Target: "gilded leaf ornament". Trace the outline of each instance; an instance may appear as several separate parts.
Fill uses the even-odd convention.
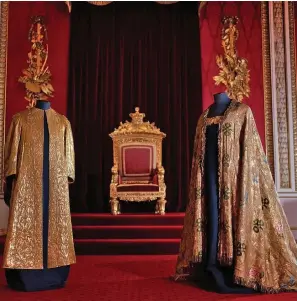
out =
[[[237,17],[224,17],[222,21],[223,26],[222,33],[222,47],[224,51],[224,55],[218,55],[216,58],[216,62],[219,69],[219,74],[214,77],[215,83],[217,85],[223,84],[226,88],[226,93],[228,94],[229,98],[241,102],[244,97],[249,97],[250,91],[249,83],[250,79],[250,76],[248,68],[248,63],[246,59],[237,56],[236,43],[239,36],[239,32],[236,26],[239,21]]]
[[[54,97],[53,96],[54,89],[50,82],[51,80],[51,73],[47,64],[48,56],[48,44],[44,44],[44,40],[47,40],[47,31],[46,27],[44,23],[43,17],[39,16],[33,16],[32,19],[32,24],[28,36],[28,40],[32,43],[31,50],[28,54],[28,67],[22,71],[23,75],[19,78],[19,82],[23,83],[25,84],[26,94],[25,98],[29,103],[28,108],[34,107],[37,100],[46,100],[50,97]]]

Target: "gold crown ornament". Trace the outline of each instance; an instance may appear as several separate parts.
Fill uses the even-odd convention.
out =
[[[223,26],[222,33],[222,46],[224,51],[224,55],[218,55],[216,58],[216,62],[220,70],[218,75],[214,77],[215,83],[217,85],[223,84],[226,88],[226,92],[229,98],[237,101],[241,103],[244,97],[249,97],[250,91],[249,83],[250,79],[250,76],[248,68],[248,63],[246,59],[237,56],[236,46],[236,42],[239,36],[239,32],[236,26],[239,21],[237,17],[224,17],[222,21]]]
[[[145,116],[145,114],[144,113],[140,113],[140,109],[139,107],[135,107],[135,113],[130,113],[129,115],[132,120],[132,123],[136,124],[140,124],[143,123],[143,119]]]
[[[28,36],[28,40],[32,43],[31,50],[28,54],[28,68],[22,71],[23,75],[19,78],[19,82],[23,83],[25,84],[26,94],[25,98],[29,103],[28,108],[34,107],[37,100],[41,100],[46,101],[49,97],[53,97],[54,89],[50,82],[51,80],[51,73],[47,65],[48,55],[48,44],[44,45],[44,37],[47,41],[47,30],[42,16],[35,16],[31,18],[32,24]]]

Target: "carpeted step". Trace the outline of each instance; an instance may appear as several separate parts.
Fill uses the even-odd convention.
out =
[[[79,239],[136,239],[143,238],[141,239],[152,238],[158,239],[175,238],[181,238],[182,226],[125,226],[121,226],[73,226],[73,230],[74,238]]]
[[[137,254],[142,255],[146,255],[150,254],[155,255],[162,254],[166,255],[173,254],[178,254],[180,239],[75,239],[74,242],[77,255],[135,255]],[[0,254],[3,254],[5,237],[0,237]]]
[[[173,255],[178,254],[180,239],[75,239],[75,249],[77,255],[135,255],[161,255],[159,254],[168,255]]]
[[[111,255],[162,254],[177,254],[178,252],[184,217],[184,213],[170,213],[162,216],[151,214],[124,214],[116,216],[109,214],[72,214],[73,229],[75,246],[78,255]],[[3,254],[4,244],[5,237],[0,237],[0,254]]]
[[[164,215],[146,214],[123,214],[115,216],[110,214],[90,214],[72,213],[72,220],[73,226],[86,225],[107,225],[105,226],[112,225],[114,226],[119,225],[151,225],[183,225],[184,217],[184,213],[169,213]]]

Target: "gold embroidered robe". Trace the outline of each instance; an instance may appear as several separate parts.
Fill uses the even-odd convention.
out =
[[[218,147],[219,151],[219,173],[218,177],[219,193],[219,229],[217,258],[221,265],[234,266],[234,282],[252,288],[265,292],[273,292],[297,290],[297,247],[276,191],[272,175],[264,152],[251,110],[247,105],[238,103],[233,101],[225,113],[219,127]],[[204,168],[205,141],[206,127],[208,110],[206,110],[199,119],[196,131],[189,196],[189,201],[186,212],[179,254],[177,263],[175,280],[189,276],[194,263],[202,262],[206,254],[206,228],[207,218],[205,209],[204,186],[204,174],[208,172]]]
[[[43,233],[42,194],[44,129],[44,110],[33,108],[19,113],[14,116],[9,130],[5,147],[5,177],[15,175],[10,206],[8,229],[4,252],[4,268],[19,269],[43,269],[42,235]],[[74,150],[71,126],[67,118],[51,109],[45,111],[47,118],[49,133],[49,219],[48,242],[48,267],[52,268],[75,263],[75,258],[69,200],[69,182],[74,181],[75,174],[74,165]]]

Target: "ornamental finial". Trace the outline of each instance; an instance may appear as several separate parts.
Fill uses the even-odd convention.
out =
[[[133,125],[134,124],[139,124],[143,123],[143,118],[144,120],[145,115],[144,113],[140,113],[140,109],[139,107],[135,107],[135,113],[130,113],[129,116],[131,117]]]

